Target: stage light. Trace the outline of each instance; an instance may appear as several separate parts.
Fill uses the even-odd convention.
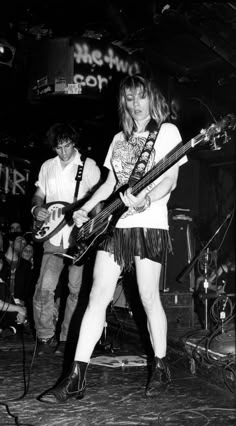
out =
[[[1,41],[0,39],[0,64],[6,65],[11,67],[14,59],[15,53],[15,48],[7,42],[5,41]]]

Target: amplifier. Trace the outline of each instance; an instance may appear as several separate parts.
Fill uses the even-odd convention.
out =
[[[127,297],[125,293],[125,287],[123,277],[121,276],[118,281],[113,297],[112,304],[114,307],[125,308],[129,309],[129,303],[127,299]]]
[[[186,293],[180,292],[170,292],[166,293],[161,293],[161,297],[162,303],[167,317],[168,325],[174,324],[180,327],[190,327],[190,328],[194,326],[195,317],[194,310],[194,303],[193,294],[190,292]]]
[[[160,285],[160,289],[164,291],[175,292],[181,292],[185,293],[194,289],[195,281],[194,269],[193,267],[188,276],[186,276],[183,282],[178,282],[178,277],[185,268],[189,265],[195,254],[195,241],[193,231],[193,221],[191,217],[187,215],[180,209],[176,209],[169,212],[169,230],[172,246],[172,253],[166,253],[165,261],[163,265]]]
[[[173,292],[161,292],[160,294],[163,307],[167,316],[168,324],[175,324],[175,326],[184,327],[193,327],[195,320],[193,292],[183,292],[175,291]],[[115,292],[113,297],[112,306],[116,308],[124,308],[130,310],[135,314],[136,312],[136,317],[143,318],[143,309],[138,292],[137,287],[134,283],[129,282],[128,290],[131,290],[132,283],[133,285],[131,295],[133,297],[126,297],[126,293],[123,279],[121,278],[118,282]]]

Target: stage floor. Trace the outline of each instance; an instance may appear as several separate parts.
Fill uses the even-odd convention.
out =
[[[129,313],[125,312],[128,317],[125,323],[121,324],[121,313],[118,327],[108,318],[107,334],[97,347],[87,373],[87,390],[83,399],[79,401],[71,400],[64,404],[50,405],[38,401],[37,396],[55,383],[62,371],[62,365],[66,366],[66,361],[54,355],[39,357],[34,355],[35,344],[32,336],[25,333],[23,341],[21,335],[5,338],[0,338],[0,425],[5,426],[9,425],[30,426],[117,426],[142,425],[200,426],[210,425],[215,426],[220,424],[229,425],[234,425],[236,421],[235,395],[225,387],[213,385],[208,378],[203,375],[193,374],[189,361],[189,355],[183,345],[184,337],[195,330],[176,328],[169,329],[168,348],[168,356],[172,377],[172,384],[166,392],[153,399],[149,399],[144,396],[144,389],[147,377],[146,356],[143,343],[143,336],[128,327],[128,322],[133,323]]]

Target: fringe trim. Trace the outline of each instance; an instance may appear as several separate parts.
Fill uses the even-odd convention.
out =
[[[112,236],[110,236],[99,245],[98,249],[112,253],[116,262],[126,271],[132,270],[134,267],[134,256],[138,256],[142,259],[146,258],[162,264],[164,263],[166,251],[172,252],[172,246],[170,236],[168,230],[145,228],[115,228]]]

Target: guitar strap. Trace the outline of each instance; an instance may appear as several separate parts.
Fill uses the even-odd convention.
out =
[[[154,130],[156,131],[150,131],[142,150],[140,155],[135,165],[130,177],[129,182],[130,186],[133,186],[135,182],[139,181],[142,176],[144,173],[152,150],[158,134],[159,130]]]
[[[76,183],[74,195],[74,201],[78,201],[77,200],[79,189],[80,183],[82,179],[83,172],[86,159],[87,158],[85,158],[81,156],[82,165],[78,165],[78,167],[77,172],[75,177]]]

